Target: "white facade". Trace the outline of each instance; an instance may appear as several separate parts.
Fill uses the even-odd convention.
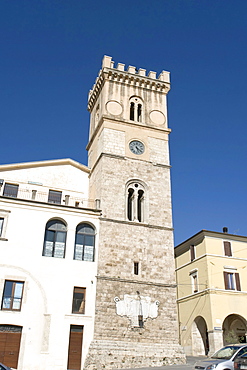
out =
[[[21,336],[18,360],[18,369],[33,370],[42,368],[51,369],[67,369],[70,329],[71,325],[83,326],[82,362],[83,362],[93,335],[93,331],[95,299],[95,282],[97,259],[97,237],[99,226],[98,218],[100,213],[88,199],[88,169],[84,166],[71,160],[49,161],[0,166],[0,179],[3,180],[0,193],[0,218],[2,222],[2,229],[0,239],[0,285],[1,299],[0,322],[0,338],[5,333],[13,330],[13,326],[21,327]],[[63,221],[67,229],[65,252],[64,258],[44,256],[43,248],[47,221],[57,219]],[[74,259],[75,234],[77,226],[82,223],[86,223],[94,227],[95,233],[95,251],[94,262]],[[85,313],[72,313],[72,306],[74,287],[86,288]],[[23,283],[23,289],[21,303],[17,291],[13,293],[12,298],[5,297],[4,304],[4,291],[6,281]],[[62,191],[61,204],[47,202],[49,190]],[[17,197],[6,196],[5,184],[19,185]],[[16,344],[12,344],[10,353],[6,350],[5,357],[1,361],[15,367],[10,358],[15,356]],[[16,300],[12,307],[7,307],[12,299]],[[63,202],[69,194],[68,205]],[[11,336],[7,341],[12,341]]]

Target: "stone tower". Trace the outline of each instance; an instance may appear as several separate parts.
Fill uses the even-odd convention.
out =
[[[137,69],[130,65],[126,71],[125,65],[120,63],[115,67],[111,57],[105,56],[95,84],[89,94],[88,107],[91,114],[90,123],[90,135],[88,144],[90,176],[90,198],[95,199],[102,211],[100,223],[99,240],[95,327],[94,335],[85,364],[86,369],[104,369],[150,366],[157,366],[184,361],[184,356],[178,342],[174,257],[168,140],[170,130],[167,125],[167,108],[166,97],[170,87],[169,72],[163,71],[156,79],[156,73],[151,71],[147,76],[145,69]]]

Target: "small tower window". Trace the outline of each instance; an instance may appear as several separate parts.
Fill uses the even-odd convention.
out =
[[[130,120],[134,120],[134,110],[135,106],[133,102],[131,102],[130,105]]]
[[[134,262],[134,275],[138,275],[139,273],[139,262]]]
[[[141,122],[141,117],[142,109],[142,105],[140,104],[138,104],[137,111],[137,121],[140,122]]]
[[[142,122],[143,106],[143,104],[140,98],[138,97],[132,97],[130,100],[130,120],[140,122]]]
[[[130,221],[140,222],[144,222],[145,216],[145,194],[143,185],[138,182],[131,182],[127,188],[127,219]]]

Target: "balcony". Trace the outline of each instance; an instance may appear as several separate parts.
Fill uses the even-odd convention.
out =
[[[99,201],[90,199],[83,198],[76,194],[66,194],[66,192],[57,192],[62,196],[54,195],[55,191],[50,191],[44,192],[36,190],[30,189],[26,189],[18,188],[18,192],[2,192],[2,197],[21,200],[30,201],[40,202],[44,203],[60,205],[72,207],[99,209]]]

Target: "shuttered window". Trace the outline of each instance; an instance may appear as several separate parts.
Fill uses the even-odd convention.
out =
[[[224,270],[223,276],[224,274],[224,279],[225,289],[228,290],[234,290],[241,291],[241,289],[239,273],[225,272]]]
[[[231,243],[227,241],[224,241],[224,250],[225,256],[232,256]]]
[[[195,260],[195,246],[194,245],[190,245],[190,255],[191,261]]]

